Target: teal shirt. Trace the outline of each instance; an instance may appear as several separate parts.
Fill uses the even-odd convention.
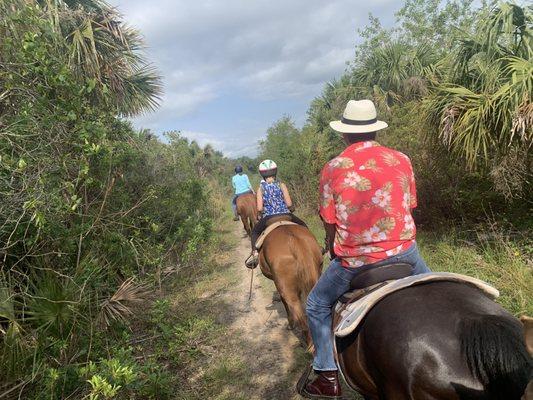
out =
[[[232,185],[234,189],[236,195],[238,195],[246,192],[252,190],[252,187],[249,180],[248,176],[245,174],[237,174],[232,177]]]

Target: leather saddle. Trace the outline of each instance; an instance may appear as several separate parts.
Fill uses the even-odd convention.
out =
[[[291,216],[286,214],[282,214],[282,215],[270,217],[266,223],[266,225],[267,227],[277,223],[281,221],[292,221]]]
[[[339,300],[339,302],[344,303],[352,302],[385,285],[389,282],[407,277],[412,275],[413,267],[409,264],[401,263],[379,266],[369,266],[350,281],[350,291],[344,294]]]

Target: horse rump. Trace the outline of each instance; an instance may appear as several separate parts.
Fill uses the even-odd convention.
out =
[[[531,375],[532,365],[531,358],[526,349],[523,339],[520,325],[511,317],[492,315],[482,315],[462,320],[460,326],[460,335],[461,351],[467,362],[470,371],[483,385],[488,399],[520,399],[525,390]]]

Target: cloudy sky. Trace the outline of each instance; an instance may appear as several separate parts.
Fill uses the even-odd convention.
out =
[[[141,30],[146,39],[148,56],[162,73],[165,93],[159,111],[134,119],[135,126],[151,129],[159,134],[169,130],[179,130],[186,136],[204,145],[209,143],[229,156],[256,155],[257,144],[274,121],[288,113],[300,127],[305,121],[308,104],[321,90],[325,82],[341,75],[354,54],[354,44],[358,42],[357,29],[366,25],[370,12],[381,19],[384,25],[390,25],[402,2],[398,0],[198,0],[110,0],[124,15],[125,21]]]

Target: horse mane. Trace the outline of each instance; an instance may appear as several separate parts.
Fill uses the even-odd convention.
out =
[[[485,390],[491,399],[520,399],[525,390],[531,376],[532,366],[532,360],[526,349],[522,336],[521,329],[513,319],[507,317],[495,315],[480,315],[461,321],[459,329],[460,335],[461,351],[467,362],[471,372],[484,386]]]

